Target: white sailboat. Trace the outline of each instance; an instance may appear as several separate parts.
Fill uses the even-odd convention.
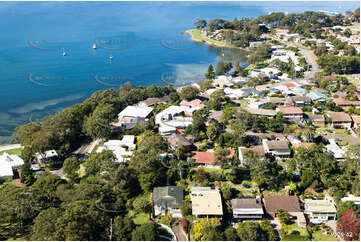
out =
[[[92,47],[94,50],[97,48],[96,43],[94,43]]]
[[[112,54],[111,56],[110,54],[109,59],[112,60],[113,58]]]
[[[66,56],[66,53],[64,48],[63,47],[63,51],[62,55],[65,56]]]

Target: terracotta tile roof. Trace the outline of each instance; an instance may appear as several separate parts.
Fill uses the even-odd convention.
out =
[[[350,117],[347,113],[341,112],[328,112],[329,117],[331,118],[332,122],[350,122],[352,121]]]
[[[360,116],[351,116],[352,119],[354,123],[359,124],[360,124]]]
[[[293,83],[286,83],[282,85],[285,85],[283,86],[289,87],[293,87],[297,86]]]
[[[267,196],[263,198],[264,202],[265,208],[268,213],[277,213],[277,209],[282,209],[288,212],[301,212],[299,200],[297,196],[286,196],[277,195],[273,196]]]
[[[301,147],[308,149],[309,148],[316,143],[308,142],[304,142],[302,143],[296,143],[292,145],[296,148],[294,149],[297,149]]]
[[[336,105],[341,106],[345,105],[354,106],[360,106],[360,102],[358,101],[351,101],[341,98],[337,98],[333,99],[333,101]]]
[[[205,107],[205,106],[200,99],[195,99],[191,101],[182,100],[180,104],[180,106],[185,106],[200,107],[202,108]]]
[[[213,152],[205,152],[193,151],[192,154],[191,158],[194,159],[196,164],[198,163],[205,164],[214,164],[215,162],[215,153]],[[230,151],[230,155],[227,156],[227,158],[231,158],[233,157],[235,152],[233,149],[229,149]]]
[[[278,111],[283,113],[284,114],[303,114],[303,112],[301,108],[297,107],[282,107],[278,109]]]
[[[259,145],[257,146],[256,146],[248,148],[242,148],[242,152],[247,151],[245,150],[250,150],[257,153],[260,156],[264,156],[266,154],[264,149],[263,146],[264,145]]]

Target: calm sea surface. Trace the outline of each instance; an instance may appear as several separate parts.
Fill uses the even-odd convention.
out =
[[[302,12],[306,10],[322,10],[342,12],[359,8],[359,2],[341,2],[153,2],[25,2],[0,2],[0,32],[0,143],[8,143],[11,134],[15,127],[26,122],[38,120],[47,115],[55,113],[66,107],[82,101],[96,90],[116,87],[125,82],[129,81],[136,85],[164,85],[171,83],[178,85],[200,81],[209,63],[215,63],[220,59],[229,59],[239,58],[244,62],[242,56],[238,51],[212,47],[190,41],[188,36],[180,33],[187,29],[191,29],[196,18],[210,19],[219,18],[230,20],[243,17],[254,17],[277,11],[290,12]],[[98,44],[96,51],[92,47],[94,43]]]

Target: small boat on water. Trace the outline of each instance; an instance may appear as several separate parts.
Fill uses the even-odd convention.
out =
[[[92,47],[94,50],[97,48],[96,43],[94,43]]]
[[[111,56],[110,54],[109,59],[112,60],[113,58],[112,54]]]
[[[67,55],[64,48],[63,47],[63,51],[62,55],[65,56]]]

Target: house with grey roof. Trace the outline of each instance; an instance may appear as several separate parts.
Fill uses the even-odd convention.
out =
[[[153,205],[154,209],[154,215],[157,216],[161,214],[165,215],[165,214],[169,212],[171,213],[173,217],[182,217],[180,209],[181,205],[182,207],[184,196],[183,187],[179,186],[165,186],[163,187],[156,187],[153,189],[152,198]]]
[[[237,198],[231,200],[232,210],[233,214],[233,218],[236,220],[257,219],[262,219],[264,213],[262,204],[259,198]]]

